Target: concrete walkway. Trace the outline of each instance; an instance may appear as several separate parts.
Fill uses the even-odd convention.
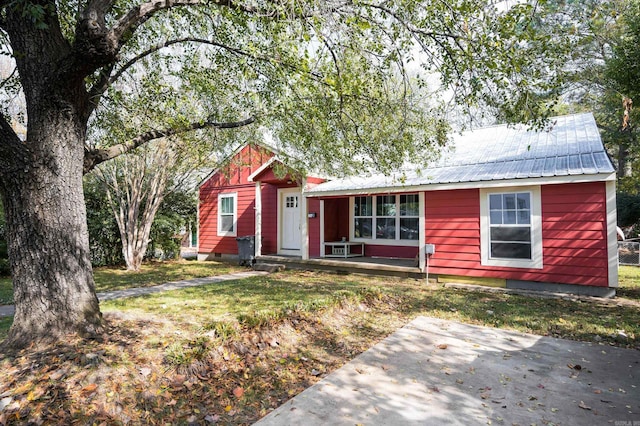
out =
[[[309,426],[344,425],[513,425],[640,425],[640,351],[533,335],[430,318],[420,317],[292,399],[256,423],[256,426],[302,425]]]
[[[186,280],[171,282],[149,287],[139,287],[113,291],[97,293],[97,296],[100,301],[112,300],[149,294],[189,287],[192,287],[246,278],[256,276],[267,275],[269,272],[255,271],[247,271],[216,276]],[[10,316],[14,315],[15,310],[13,305],[0,305],[0,317]]]

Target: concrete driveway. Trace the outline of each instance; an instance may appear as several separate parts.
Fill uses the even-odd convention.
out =
[[[394,425],[591,425],[640,426],[640,350],[624,349],[593,343],[583,343],[428,318],[420,317],[286,403],[255,424],[260,426],[279,425]]]

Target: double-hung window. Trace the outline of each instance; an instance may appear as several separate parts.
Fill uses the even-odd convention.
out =
[[[353,198],[353,237],[357,239],[365,239],[376,240],[380,242],[407,241],[417,241],[419,237],[419,199],[418,194],[403,194],[399,195],[358,196]]]
[[[365,197],[355,197],[354,202],[354,238],[372,238],[373,222],[373,201],[371,196]]]
[[[481,225],[482,263],[487,265],[532,268],[542,268],[542,257],[540,203],[540,193],[539,186],[496,191],[488,190],[481,190]]]
[[[219,194],[218,199],[218,236],[237,236],[237,193],[225,193],[223,194]]]

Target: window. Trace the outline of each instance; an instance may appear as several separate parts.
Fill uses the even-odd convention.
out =
[[[417,241],[419,237],[419,199],[418,194],[405,194],[401,195],[354,196],[353,234],[354,238],[365,239],[372,239],[381,241]]]
[[[500,258],[527,259],[531,260],[532,256],[531,243],[531,194],[527,192],[517,193],[489,194],[490,248],[490,258]]]
[[[220,194],[218,198],[218,236],[237,236],[237,193],[232,193],[230,194]]]
[[[399,224],[400,228],[400,240],[419,240],[419,198],[417,194],[410,194],[408,195],[400,195],[400,220]]]
[[[542,256],[540,192],[539,187],[521,188],[501,192],[486,190],[481,190],[481,227],[482,263],[487,265],[532,268],[542,268]]]
[[[373,220],[372,197],[355,197],[354,204],[355,209],[354,214],[354,238],[372,238]]]

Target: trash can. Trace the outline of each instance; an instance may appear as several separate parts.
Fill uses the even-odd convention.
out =
[[[251,266],[255,261],[255,238],[254,234],[249,236],[236,237],[238,248],[239,265]]]

